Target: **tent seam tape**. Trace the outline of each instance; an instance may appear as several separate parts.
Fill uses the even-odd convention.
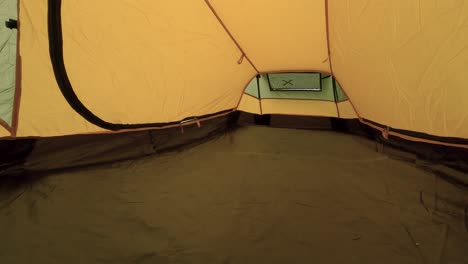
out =
[[[17,1],[17,27],[16,56],[16,62],[15,85],[15,91],[13,105],[13,110],[10,130],[11,137],[16,137],[18,129],[19,123],[19,115],[21,102],[22,88],[21,75],[22,77],[22,68],[21,66],[22,62],[20,54],[20,33],[21,29],[20,12],[21,1]]]
[[[468,149],[468,145],[462,144],[451,143],[447,143],[440,141],[435,140],[425,139],[418,137],[407,135],[389,130],[387,130],[364,120],[360,118],[358,119],[361,123],[373,128],[381,132],[386,132],[389,134],[387,135],[392,135],[403,139],[408,140],[415,142],[419,142],[438,145],[442,145],[452,147],[457,147],[461,148]]]
[[[330,67],[331,74],[335,80],[335,81],[339,83],[338,79],[337,78],[334,73],[333,67],[331,50],[330,45],[330,33],[329,12],[329,2],[328,0],[324,0],[325,2],[325,8],[326,28],[327,45],[328,55],[328,59]],[[348,99],[354,111],[360,120],[362,119],[361,115],[360,115],[352,101],[342,85],[340,85],[341,89]],[[338,106],[338,102],[337,105],[337,112],[338,110]],[[338,116],[339,114],[340,113],[338,111]]]
[[[214,8],[211,4],[209,0],[205,0],[205,2],[208,7],[216,18],[225,31],[237,47],[245,58],[250,64],[257,73],[257,74],[260,73],[258,69],[255,65],[251,60],[244,50],[240,45],[236,39],[234,37],[230,31],[224,23]]]

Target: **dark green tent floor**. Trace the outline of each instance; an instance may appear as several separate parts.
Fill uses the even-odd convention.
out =
[[[325,131],[313,131],[247,126],[187,150],[123,162],[51,174],[35,182],[9,192],[1,192],[0,223],[0,263],[243,263],[468,263],[468,237],[466,220],[468,196],[467,190],[438,178],[434,174],[407,162],[390,158],[372,148],[367,140],[354,136]]]

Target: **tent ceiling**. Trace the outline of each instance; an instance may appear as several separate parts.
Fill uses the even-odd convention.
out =
[[[345,4],[340,0],[296,0],[286,1],[246,0],[230,1],[226,0],[182,1],[145,0],[135,1],[111,0],[62,1],[60,13],[63,37],[64,64],[74,91],[83,104],[94,114],[109,122],[120,124],[137,124],[178,121],[187,117],[209,114],[236,107],[248,82],[258,73],[308,71],[333,73],[361,117],[392,128],[449,138],[468,139],[468,89],[467,67],[468,63],[468,0],[451,1],[363,0],[349,1]],[[22,96],[17,136],[49,136],[84,133],[98,133],[106,130],[92,124],[73,110],[60,92],[49,54],[49,41],[48,14],[48,4],[61,2],[53,0],[19,1],[21,73]]]
[[[240,0],[236,1],[226,0],[210,0],[209,2],[233,36],[259,71],[263,72],[300,70],[305,71],[315,71],[330,72],[327,44],[325,1],[321,0],[298,0],[282,1],[260,0],[253,1],[249,0]]]

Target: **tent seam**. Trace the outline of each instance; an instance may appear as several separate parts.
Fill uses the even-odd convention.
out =
[[[209,0],[205,0],[205,2],[208,7],[223,28],[224,30],[228,35],[240,51],[242,53],[242,57],[240,58],[244,57],[249,62],[252,67],[257,73],[258,74],[260,74],[260,71],[258,69],[246,53],[239,43],[234,37],[230,31],[224,23],[214,8],[211,4]],[[237,62],[242,62],[241,59]]]
[[[16,50],[16,63],[15,86],[15,91],[13,105],[13,109],[10,132],[12,137],[16,137],[18,131],[21,100],[22,92],[22,84],[21,80],[22,76],[22,68],[21,66],[22,62],[20,54],[20,41],[21,37],[20,34],[21,26],[20,15],[20,11],[21,1],[17,1],[17,29],[16,35],[17,33]]]
[[[327,42],[328,58],[331,74],[335,80],[336,82],[340,83],[334,73],[333,68],[331,52],[330,43],[330,37],[329,8],[329,1],[327,0],[323,0],[325,1],[325,5],[326,33]],[[341,89],[348,99],[354,111],[360,120],[362,120],[362,118],[352,101],[345,89],[342,85],[340,85]],[[339,112],[338,107],[338,103],[336,103],[338,114]]]

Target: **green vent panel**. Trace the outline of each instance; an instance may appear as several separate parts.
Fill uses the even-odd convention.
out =
[[[274,91],[321,91],[322,86],[320,73],[275,73],[266,75],[270,89]]]
[[[277,74],[261,74],[258,79],[254,77],[244,92],[256,98],[267,99],[286,99],[317,100],[335,102],[347,101],[348,99],[338,83],[332,76],[318,73],[285,73]]]
[[[15,86],[16,80],[15,76],[16,72],[17,34],[17,29],[11,29],[7,27],[6,22],[12,19],[17,21],[17,0],[4,0],[0,2],[0,119],[11,126],[13,113],[13,107],[15,92]]]

